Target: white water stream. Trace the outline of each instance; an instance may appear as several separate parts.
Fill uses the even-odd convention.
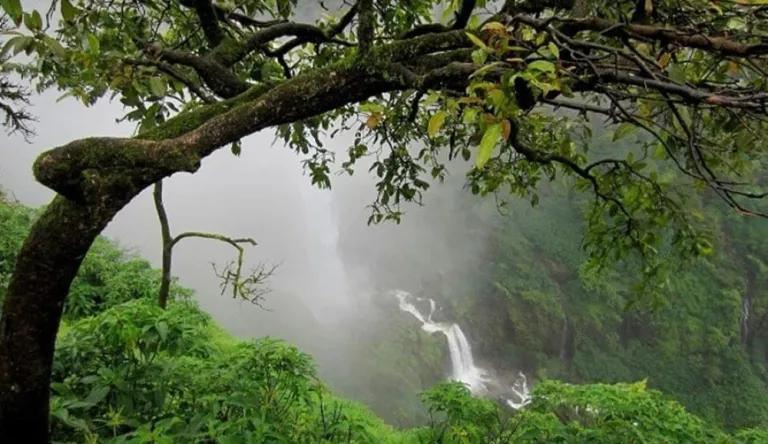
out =
[[[500,392],[504,394],[504,400],[512,409],[519,409],[527,405],[530,400],[530,391],[526,377],[521,371],[511,387],[505,389],[483,369],[476,366],[469,342],[458,324],[454,323],[441,323],[433,321],[432,317],[436,309],[436,303],[431,299],[416,297],[405,291],[397,290],[393,292],[399,303],[399,308],[403,311],[411,314],[422,323],[422,329],[431,334],[439,331],[447,338],[452,366],[452,374],[451,379],[465,383],[474,395],[483,395],[493,392]],[[414,305],[413,301],[429,301],[430,311],[426,316]]]

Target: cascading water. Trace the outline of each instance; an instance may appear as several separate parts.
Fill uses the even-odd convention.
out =
[[[530,394],[527,379],[521,371],[511,388],[505,390],[484,370],[474,364],[474,360],[470,344],[462,330],[458,324],[439,323],[432,320],[437,304],[431,299],[415,297],[406,291],[397,290],[393,292],[399,303],[399,308],[403,311],[411,314],[422,323],[422,329],[429,333],[441,332],[447,339],[452,366],[452,379],[465,383],[473,394],[484,395],[493,391],[510,392],[505,394],[504,400],[508,406],[514,409],[522,408],[530,401]],[[411,300],[429,301],[430,311],[425,317]],[[508,395],[513,395],[511,399]]]

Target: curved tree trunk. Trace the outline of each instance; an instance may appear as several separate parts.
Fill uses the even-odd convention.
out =
[[[84,257],[95,239],[115,215],[133,196],[113,199],[100,206],[76,204],[58,195],[37,220],[22,246],[6,296],[0,328],[0,392],[0,442],[46,443],[48,439],[49,388],[55,341],[66,297],[72,282]]]

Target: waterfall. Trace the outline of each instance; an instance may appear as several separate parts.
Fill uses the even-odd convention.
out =
[[[505,403],[513,409],[519,409],[525,406],[530,400],[530,393],[526,377],[521,371],[512,386],[504,390],[497,381],[492,378],[487,371],[475,365],[471,347],[467,338],[459,325],[455,323],[441,323],[433,321],[432,317],[436,310],[436,302],[431,299],[415,297],[406,291],[397,290],[393,293],[398,300],[400,310],[409,313],[422,323],[422,329],[430,334],[438,332],[444,335],[447,339],[452,367],[452,379],[465,383],[473,394],[484,395],[494,391],[506,392],[504,398]],[[429,312],[426,316],[421,313],[412,300],[429,302]]]

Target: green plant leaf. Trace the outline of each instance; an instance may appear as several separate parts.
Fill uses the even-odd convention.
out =
[[[29,30],[34,31],[39,31],[42,27],[42,19],[40,14],[37,10],[33,10],[32,13],[24,13],[24,21],[25,25]]]
[[[547,60],[536,60],[527,65],[527,71],[538,71],[543,72],[550,73],[554,72],[556,68],[554,62]]]
[[[98,55],[100,51],[100,43],[98,38],[92,33],[86,33],[86,39],[87,43],[89,52],[94,55]]]
[[[614,132],[613,137],[614,142],[623,138],[627,136],[633,132],[636,128],[636,126],[630,123],[624,123],[620,124]]]
[[[105,399],[111,390],[109,386],[97,386],[92,389],[87,397],[82,401],[93,404],[96,404]]]
[[[61,10],[62,18],[66,21],[70,21],[74,19],[76,15],[77,10],[72,4],[70,0],[61,0]]]
[[[548,48],[555,58],[555,59],[559,59],[560,56],[559,49],[553,42],[551,42],[548,44]]]
[[[482,169],[489,159],[501,136],[502,126],[499,122],[488,127],[485,132],[479,145],[476,161],[477,168]]]
[[[16,25],[18,25],[22,22],[23,16],[23,9],[20,0],[2,0],[2,3],[0,3],[8,16],[13,20]]]
[[[446,112],[443,110],[438,110],[430,119],[428,126],[428,134],[430,138],[433,138],[444,124],[446,119]]]
[[[469,39],[473,42],[473,44],[484,50],[488,51],[489,49],[487,45],[481,40],[478,37],[471,33],[465,33]]]
[[[164,97],[167,91],[167,83],[164,79],[157,77],[153,77],[149,79],[149,87],[150,91],[154,96],[159,97]]]

